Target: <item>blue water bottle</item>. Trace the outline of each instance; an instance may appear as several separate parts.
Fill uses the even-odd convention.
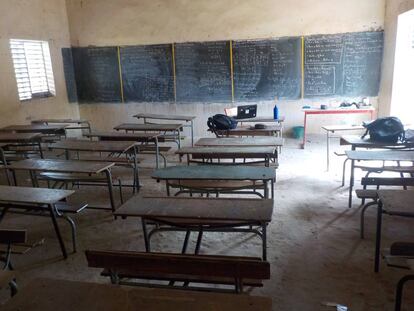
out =
[[[273,115],[275,120],[277,120],[279,117],[279,111],[277,105],[275,105],[273,109]]]

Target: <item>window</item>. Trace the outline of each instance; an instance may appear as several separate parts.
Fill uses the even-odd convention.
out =
[[[55,88],[52,67],[48,42],[44,41],[26,40],[11,39],[10,44],[19,96],[20,101],[29,100],[33,98],[46,97],[55,95]]]

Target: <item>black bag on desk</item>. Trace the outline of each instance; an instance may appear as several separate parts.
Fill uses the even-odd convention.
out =
[[[405,135],[404,127],[400,120],[395,117],[385,117],[383,118],[379,118],[369,123],[363,123],[363,126],[367,129],[365,134],[361,137],[364,138],[368,134],[370,135],[370,139],[374,141],[383,142],[395,143],[399,140],[404,141],[404,133]]]
[[[207,122],[208,127],[214,132],[216,130],[224,130],[235,129],[237,126],[237,122],[234,118],[221,114],[217,114],[212,117],[209,118]]]

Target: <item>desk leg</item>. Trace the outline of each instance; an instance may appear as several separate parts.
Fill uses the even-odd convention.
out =
[[[158,137],[155,137],[156,154],[156,169],[160,168],[159,167],[159,146]]]
[[[329,139],[330,141],[330,134],[329,136],[330,131],[328,129],[326,132],[326,146],[327,150],[326,148],[327,154],[327,171],[329,172],[330,165],[329,161],[330,155],[330,144]]]
[[[307,118],[307,114],[305,110],[304,115],[304,129],[303,136],[302,149],[305,149],[306,139],[306,132]]]
[[[267,226],[268,225],[264,224],[262,226],[262,258],[265,262],[267,259]]]
[[[112,176],[110,168],[106,170],[105,169],[105,173],[107,178],[108,188],[110,200],[111,208],[112,212],[115,212],[115,204],[113,192],[113,185]]]
[[[140,187],[139,175],[138,168],[137,154],[138,154],[137,148],[136,144],[133,148],[134,156],[134,176],[135,184],[134,193],[139,191]]]
[[[54,205],[50,203],[49,208],[50,214],[55,231],[60,245],[62,253],[65,259],[68,257],[66,249],[60,231],[57,221],[55,211]]]
[[[274,199],[274,182],[275,181],[271,180],[271,198]]]
[[[44,156],[41,144],[41,140],[39,138],[38,142],[38,146],[41,159],[44,159]]]
[[[352,206],[352,197],[353,193],[354,177],[354,172],[355,160],[351,160],[351,169],[350,178],[349,189],[349,193],[348,208],[351,208]]]
[[[379,271],[380,257],[381,238],[382,224],[382,203],[380,200],[377,209],[377,218],[376,235],[375,250],[374,267],[374,271],[377,272]]]
[[[149,240],[147,228],[146,224],[146,220],[147,219],[141,218],[142,223],[142,227],[144,240],[145,248],[146,252],[150,252],[150,240]]]
[[[194,146],[194,123],[192,119],[191,122],[191,145]]]

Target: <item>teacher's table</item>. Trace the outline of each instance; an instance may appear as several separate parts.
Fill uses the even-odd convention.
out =
[[[137,156],[138,152],[136,142],[132,141],[100,141],[78,140],[65,140],[49,145],[49,149],[65,150],[66,158],[68,161],[70,158],[70,151],[74,151],[78,153],[78,160],[81,159],[78,152],[89,152],[110,153],[107,157],[92,158],[92,160],[101,161],[114,162],[119,165],[132,165],[134,172],[134,192],[139,189],[138,161]],[[123,155],[127,158],[122,158]],[[89,161],[90,159],[85,159]]]
[[[276,178],[276,174],[273,168],[266,167],[238,166],[196,165],[198,166],[174,166],[156,170],[150,176],[158,181],[165,180],[167,189],[167,195],[170,196],[170,187],[183,188],[198,190],[209,193],[209,192],[216,193],[220,192],[225,193],[234,193],[235,190],[250,189],[253,191],[243,192],[239,191],[239,193],[255,194],[265,198],[269,198],[269,186],[271,193],[270,197],[274,199],[274,185]],[[248,181],[249,184],[241,186],[230,187],[230,190],[223,190],[222,182],[239,182]],[[264,189],[264,196],[257,192],[257,189]],[[187,192],[180,189],[180,192]],[[208,181],[208,185],[204,184]],[[260,182],[263,184],[256,184]]]
[[[399,151],[395,150],[375,151],[365,151],[354,150],[350,151],[346,151],[347,158],[351,161],[351,169],[349,187],[349,194],[348,207],[350,208],[352,205],[352,198],[354,182],[355,161],[409,161],[414,162],[414,151]]]
[[[370,114],[370,119],[372,120],[374,118],[375,114],[375,110],[374,108],[358,109],[342,108],[332,109],[318,109],[313,108],[309,109],[303,109],[304,115],[304,131],[303,136],[302,149],[306,148],[305,147],[306,141],[306,133],[307,117],[308,115],[335,114]]]
[[[142,118],[143,119],[145,124],[151,123],[146,121],[148,120],[146,119],[155,120],[164,120],[177,121],[181,121],[190,122],[189,126],[191,131],[191,141],[192,147],[194,144],[194,119],[197,117],[195,116],[171,115],[159,114],[143,113],[139,113],[133,116],[138,119]],[[186,127],[189,125],[182,125]]]
[[[36,172],[47,173],[57,173],[55,178],[52,180],[63,182],[69,179],[74,182],[93,180],[95,176],[99,179],[102,179],[98,175],[105,173],[106,181],[108,188],[111,208],[110,209],[113,213],[116,208],[113,191],[113,186],[111,168],[116,164],[112,162],[90,161],[71,160],[33,159],[27,159],[13,163],[7,167],[10,170],[22,170],[29,171],[34,185],[37,186]],[[94,207],[88,206],[89,208],[102,209],[108,209],[105,207]],[[91,179],[89,175],[94,175]]]
[[[229,165],[243,164],[243,165],[263,163],[268,167],[272,162],[277,168],[277,149],[274,147],[234,147],[228,146],[226,147],[186,147],[178,149],[175,153],[181,156],[186,155],[188,164],[192,163],[214,164],[212,163],[218,164]],[[231,159],[231,162],[220,162],[221,159]],[[237,158],[243,160],[242,162],[236,162]],[[254,159],[257,161],[246,161],[246,159]],[[213,159],[219,161],[214,163]]]
[[[67,253],[60,231],[57,220],[57,215],[59,212],[59,208],[55,205],[61,201],[72,195],[75,191],[51,189],[5,186],[0,186],[0,207],[3,207],[0,217],[0,222],[7,212],[7,209],[12,208],[39,210],[41,211],[48,210],[60,245],[63,256],[67,259]]]
[[[236,232],[248,232],[258,234],[262,239],[262,258],[266,261],[266,251],[267,247],[266,232],[267,224],[271,222],[273,210],[273,200],[250,199],[192,198],[176,198],[144,197],[134,196],[120,207],[114,214],[115,216],[128,217],[141,217],[146,251],[150,252],[150,238],[156,231],[186,231],[187,234],[184,241],[183,250],[184,254],[187,247],[189,237],[191,231],[198,231],[199,235],[197,240],[196,255],[200,247],[203,231],[214,231],[223,232],[227,231]],[[147,230],[147,221],[164,224],[164,227],[157,226],[149,232]],[[261,231],[251,228],[251,226],[259,226]],[[240,228],[240,227],[250,226],[250,228]]]
[[[53,310],[66,311],[135,311],[139,310],[154,311],[179,310],[192,310],[207,311],[211,310],[222,311],[270,311],[272,307],[272,300],[267,297],[206,292],[201,292],[170,289],[130,287],[108,284],[103,284],[75,281],[44,279],[34,279],[1,307],[3,311],[29,310],[34,311],[49,311]]]

